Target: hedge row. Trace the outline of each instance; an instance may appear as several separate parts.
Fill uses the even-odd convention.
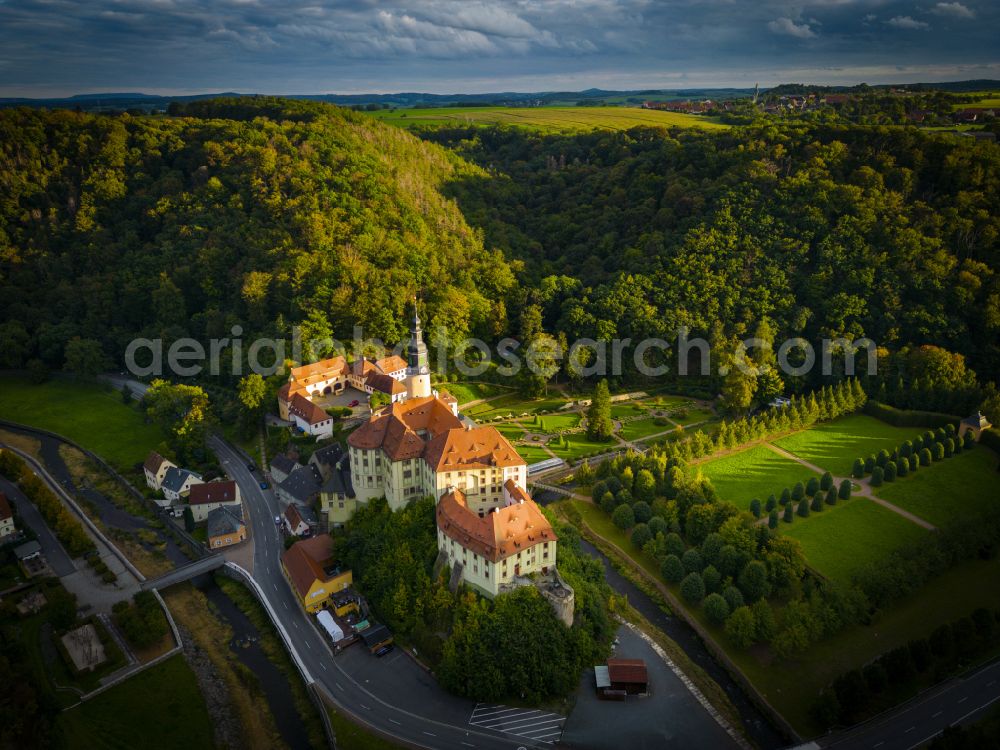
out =
[[[903,410],[872,400],[868,400],[864,407],[864,411],[869,415],[877,418],[889,424],[900,427],[926,427],[937,428],[949,425],[957,426],[962,418],[951,415],[935,412],[915,410]]]

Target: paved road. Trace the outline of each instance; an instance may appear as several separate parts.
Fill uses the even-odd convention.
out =
[[[18,487],[5,479],[0,478],[0,488],[14,503],[21,520],[35,532],[43,553],[50,567],[57,577],[67,576],[76,572],[76,568],[70,556],[48,527],[35,505],[28,500]]]
[[[487,750],[513,750],[520,747],[551,747],[471,726],[468,722],[477,704],[445,693],[431,676],[399,649],[381,660],[371,656],[360,644],[352,646],[334,658],[325,639],[315,628],[292,592],[281,571],[280,555],[283,550],[282,538],[274,522],[279,507],[272,490],[260,490],[257,477],[249,471],[242,454],[216,436],[209,442],[229,476],[238,482],[254,540],[254,580],[259,584],[313,680],[321,684],[343,710],[410,746],[432,749],[483,748]]]
[[[963,678],[952,680],[904,705],[890,715],[875,720],[842,734],[819,741],[822,747],[840,750],[912,750],[928,742],[949,726],[975,722],[993,705],[1000,701],[1000,659]]]

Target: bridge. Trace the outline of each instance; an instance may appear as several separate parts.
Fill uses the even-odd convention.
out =
[[[570,498],[574,497],[573,491],[560,486],[548,484],[536,481],[528,483],[535,489],[550,492]]]
[[[224,556],[220,554],[213,554],[181,566],[156,578],[144,580],[140,584],[141,590],[160,590],[176,584],[213,571],[224,566],[226,561]]]

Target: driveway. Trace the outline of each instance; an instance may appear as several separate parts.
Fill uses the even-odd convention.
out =
[[[631,750],[661,750],[665,748],[691,749],[702,748],[738,748],[737,744],[709,714],[675,673],[645,641],[624,625],[617,632],[619,642],[615,655],[620,658],[640,658],[646,663],[651,695],[647,697],[629,697],[625,703],[597,699],[592,669],[584,672],[574,708],[565,726],[561,740],[561,747],[584,750],[617,750],[622,747]]]

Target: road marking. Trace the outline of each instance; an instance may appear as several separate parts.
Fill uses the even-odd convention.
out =
[[[873,748],[877,748],[885,743],[883,742],[885,741],[880,741],[873,745]]]
[[[993,686],[996,682],[996,680],[992,680],[985,685],[988,687],[989,687]]]
[[[334,684],[336,684],[336,687],[342,691],[344,690],[344,687],[338,682]]]
[[[288,608],[288,604],[287,601],[283,601],[283,604],[287,611]]]
[[[931,718],[935,718],[941,715],[942,713],[942,711],[938,711],[934,713]]]
[[[462,741],[461,744],[467,747],[476,747],[473,744]]]
[[[951,723],[955,725],[961,724],[964,720],[976,713],[988,707],[999,700],[1000,696],[997,696],[976,708],[972,709],[968,712]],[[943,730],[936,730],[930,735],[910,746],[907,750],[914,750],[935,737],[941,734]],[[935,715],[938,715],[942,712],[939,712]]]
[[[437,735],[433,733],[425,731],[423,731],[423,734],[434,737],[438,736]]]
[[[401,723],[395,719],[389,718],[388,720],[393,723],[397,725],[401,725]]]
[[[362,703],[359,703],[359,704],[363,709],[367,710],[371,710],[372,709],[368,706]]]
[[[325,671],[327,671],[327,667],[325,662],[321,662],[321,668]]]
[[[306,640],[305,643],[306,647],[311,650],[311,646],[308,640]]]
[[[956,702],[960,704],[967,700],[967,696],[961,698]]]

